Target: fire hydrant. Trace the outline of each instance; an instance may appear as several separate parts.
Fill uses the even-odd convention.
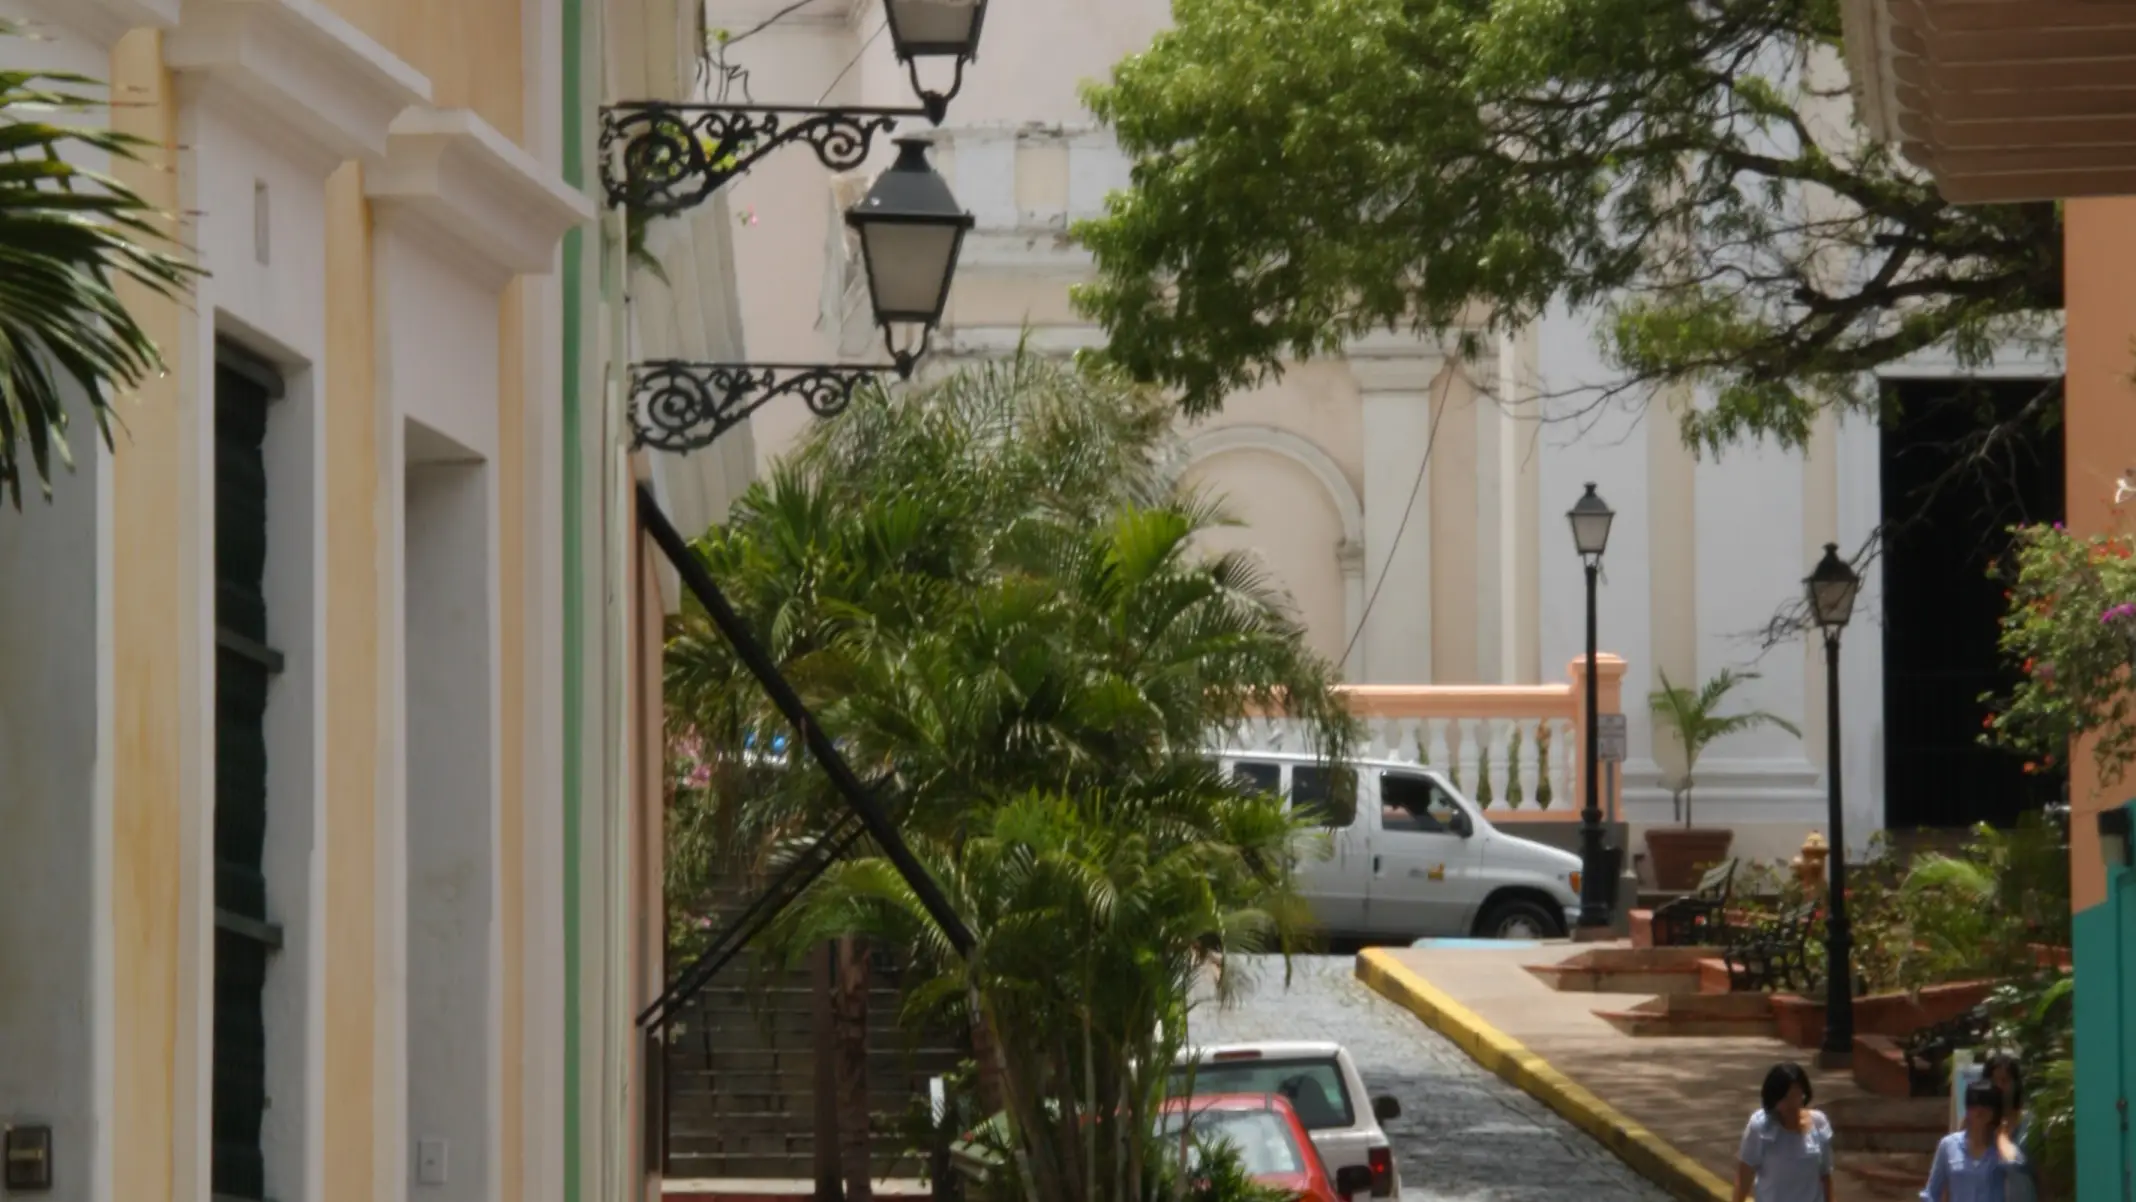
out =
[[[1827,887],[1827,864],[1830,850],[1821,833],[1812,831],[1808,835],[1791,867],[1806,892],[1820,895]]]

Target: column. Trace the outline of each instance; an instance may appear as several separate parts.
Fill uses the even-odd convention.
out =
[[[1364,640],[1358,633],[1363,616],[1367,593],[1365,548],[1361,542],[1345,539],[1337,547],[1336,557],[1343,584],[1345,617],[1344,630],[1348,648],[1342,667],[1345,680],[1363,681]]]

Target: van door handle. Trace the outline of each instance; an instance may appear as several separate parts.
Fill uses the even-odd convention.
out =
[[[1375,855],[1372,859],[1372,872],[1376,875],[1380,873],[1381,869],[1381,856]]]

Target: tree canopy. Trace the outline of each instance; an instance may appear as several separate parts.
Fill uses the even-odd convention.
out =
[[[1697,384],[1713,401],[1679,413],[1688,442],[1709,451],[1755,435],[1801,445],[1821,409],[1875,405],[1870,369],[1938,344],[1972,364],[2061,304],[2060,216],[2053,204],[1953,207],[1890,149],[1870,142],[1848,116],[1837,0],[1174,0],[1175,25],[1086,96],[1133,162],[1132,186],[1077,231],[1101,270],[1078,299],[1110,335],[1110,354],[1137,377],[1178,389],[1188,413],[1204,412],[1292,360],[1337,352],[1346,339],[1387,325],[1446,333],[1483,314],[1483,328],[1518,328],[1558,301],[1599,311],[1603,355],[1623,375],[1618,391]]]

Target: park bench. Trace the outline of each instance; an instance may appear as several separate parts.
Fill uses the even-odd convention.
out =
[[[1808,956],[1810,935],[1817,922],[1817,905],[1805,903],[1774,915],[1718,926],[1722,956],[1728,972],[1731,991],[1742,992],[1808,988],[1811,978]]]
[[[1991,1035],[1993,1020],[1986,1006],[1977,1006],[1950,1019],[1924,1027],[1905,1037],[1900,1043],[1900,1050],[1907,1070],[1910,1094],[1915,1097],[1931,1097],[1943,1095],[1949,1086],[1948,1065],[1955,1051],[1984,1046]]]
[[[1657,947],[1714,946],[1720,943],[1720,932],[1726,921],[1725,912],[1732,896],[1733,881],[1739,861],[1730,857],[1706,870],[1693,893],[1664,902],[1652,913],[1652,942]]]

